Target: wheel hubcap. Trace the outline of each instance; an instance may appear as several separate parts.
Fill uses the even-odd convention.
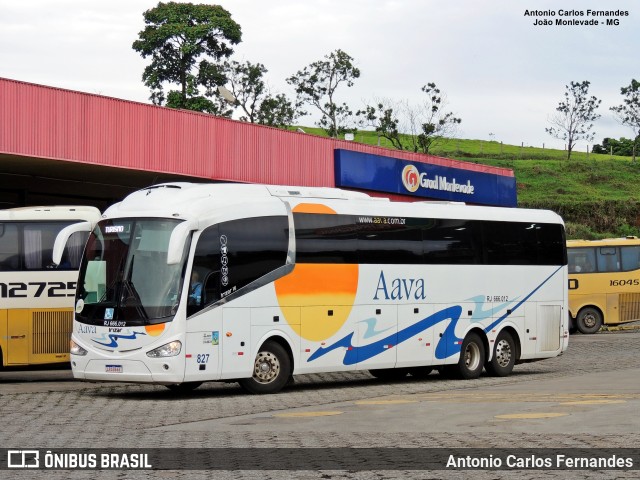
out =
[[[478,368],[480,360],[480,356],[479,347],[474,343],[470,343],[467,347],[464,353],[465,364],[468,369],[472,371]]]
[[[509,365],[511,358],[512,353],[510,344],[504,340],[500,340],[496,345],[495,358],[499,366],[504,368]]]
[[[595,326],[596,324],[596,320],[594,315],[590,314],[589,315],[585,315],[583,320],[586,327],[591,328]]]
[[[260,383],[270,383],[277,377],[280,371],[280,364],[276,356],[269,352],[259,352],[254,365],[254,378]]]

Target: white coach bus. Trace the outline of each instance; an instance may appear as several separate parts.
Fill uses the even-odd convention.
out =
[[[93,207],[79,207],[54,206],[50,207],[28,207],[0,210],[0,366],[19,366],[65,362],[69,362],[69,347],[73,318],[73,310],[78,269],[87,235],[85,231],[72,235],[72,229],[80,225],[85,229],[97,222],[100,217],[100,211]],[[54,241],[59,233],[66,228],[69,233],[69,242],[62,245],[57,266],[52,262]]]
[[[548,211],[427,203],[396,203],[338,189],[256,185],[175,183],[154,186],[135,192],[107,210],[89,237],[79,275],[71,353],[73,374],[77,379],[161,384],[185,391],[208,381],[237,381],[252,394],[278,392],[294,374],[365,369],[381,379],[428,375],[433,369],[461,378],[477,378],[484,368],[490,375],[507,376],[516,363],[554,357],[568,348],[567,269],[564,228],[561,218]]]

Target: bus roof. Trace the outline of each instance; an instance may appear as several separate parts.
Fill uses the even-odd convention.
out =
[[[66,220],[82,220],[99,221],[101,214],[97,208],[89,206],[36,206],[32,207],[22,207],[4,210],[0,210],[0,221],[33,221],[38,220],[43,221]]]
[[[627,236],[629,237],[614,238],[595,240],[567,240],[567,248],[590,247],[622,246],[631,246],[640,245],[640,238],[636,236]]]
[[[134,192],[118,203],[105,210],[105,217],[158,217],[202,220],[220,215],[223,211],[232,212],[239,217],[251,217],[252,206],[288,203],[294,211],[299,204],[317,204],[328,208],[339,214],[416,217],[476,219],[548,223],[563,223],[561,217],[548,210],[519,209],[499,207],[471,206],[454,202],[444,204],[440,202],[392,202],[387,199],[370,196],[365,193],[326,187],[305,187],[247,184],[215,183],[167,183],[150,187]]]

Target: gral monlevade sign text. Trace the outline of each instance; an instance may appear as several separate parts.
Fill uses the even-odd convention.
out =
[[[416,162],[385,156],[364,153],[341,149],[335,149],[335,182],[337,187],[347,187],[435,199],[487,205],[513,207],[517,205],[515,177],[511,176],[432,164]]]

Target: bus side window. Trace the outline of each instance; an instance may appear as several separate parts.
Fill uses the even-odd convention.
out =
[[[88,236],[88,232],[76,232],[70,236],[65,248],[63,255],[63,261],[57,268],[64,269],[76,270],[79,268],[82,255]]]
[[[627,271],[636,270],[640,268],[640,246],[621,246],[622,271]]]
[[[187,314],[191,315],[199,311],[207,305],[215,302],[220,298],[219,289],[220,253],[220,242],[218,224],[205,229],[198,239],[192,268],[191,281],[189,288],[190,294],[194,287],[193,283],[195,277],[194,273],[197,274],[197,280],[201,285],[201,296],[199,303],[190,298],[187,305]]]
[[[288,249],[288,220],[286,216],[270,216],[266,217],[247,218],[220,223],[204,230],[198,239],[193,263],[192,272],[198,272],[199,281],[203,282],[203,301],[198,305],[188,305],[186,314],[190,315],[228,295],[233,293],[286,264]]]
[[[594,248],[571,248],[567,250],[568,259],[569,273],[591,273],[595,272],[596,256]]]
[[[0,226],[0,271],[15,271],[20,269],[20,260],[18,227],[14,224],[6,223],[2,223]]]
[[[611,272],[620,271],[620,262],[618,256],[618,249],[615,247],[602,247],[598,249],[597,256],[597,263],[599,272]]]

